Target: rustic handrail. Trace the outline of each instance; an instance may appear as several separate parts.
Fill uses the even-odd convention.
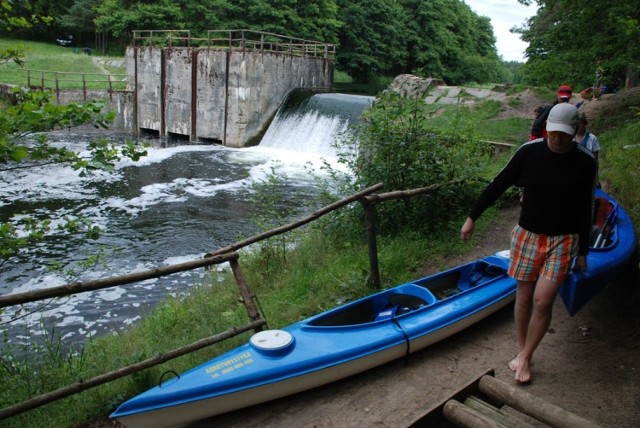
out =
[[[237,260],[239,256],[237,253],[229,253],[210,258],[205,258],[167,266],[164,266],[120,276],[104,278],[93,280],[76,282],[56,287],[47,288],[23,293],[0,296],[0,308],[15,305],[74,294],[97,290],[110,287],[124,285],[185,271],[233,260]]]
[[[67,72],[32,69],[23,69],[23,76],[25,80],[25,85],[30,88],[36,88],[42,90],[53,89],[58,100],[62,91],[66,91],[81,90],[83,94],[83,100],[87,102],[87,94],[89,90],[98,91],[107,91],[111,100],[113,99],[113,93],[117,91],[119,85],[123,90],[126,85],[124,81],[127,74],[90,73]]]
[[[465,177],[457,180],[452,180],[446,183],[441,183],[415,189],[389,192],[381,194],[368,195],[360,200],[363,206],[365,212],[366,226],[368,244],[370,271],[370,281],[372,286],[376,289],[381,289],[381,282],[378,264],[377,245],[377,222],[375,212],[375,204],[389,200],[404,198],[408,198],[429,192],[446,185],[451,185],[466,181]]]
[[[323,207],[309,215],[308,215],[297,221],[272,229],[268,231],[248,238],[217,250],[211,253],[206,254],[205,257],[210,257],[224,253],[235,251],[241,248],[273,236],[292,230],[308,223],[330,212],[349,204],[375,192],[383,187],[383,183],[378,183],[348,197]]]
[[[77,381],[77,382],[58,389],[29,399],[6,408],[0,409],[0,420],[8,418],[74,394],[126,376],[142,370],[165,362],[233,337],[250,330],[255,330],[266,324],[266,320],[260,319],[244,326],[240,327],[235,327],[222,333],[202,339],[191,344],[116,370],[90,379]]]
[[[55,297],[133,283],[148,279],[229,261],[249,316],[252,322],[242,327],[235,327],[225,332],[204,339],[135,364],[86,380],[82,380],[50,392],[32,398],[0,410],[0,420],[25,412],[82,391],[89,389],[195,351],[252,329],[256,332],[268,323],[260,316],[252,301],[252,297],[238,263],[239,255],[235,251],[248,245],[297,228],[337,209],[356,201],[360,202],[365,210],[372,282],[376,288],[380,288],[380,279],[378,270],[375,215],[374,206],[378,203],[393,199],[406,198],[429,192],[445,185],[457,184],[467,179],[460,179],[411,190],[395,191],[376,195],[372,194],[384,186],[379,183],[324,207],[299,220],[257,235],[207,254],[201,259],[174,265],[166,266],[126,275],[89,281],[72,283],[63,286],[0,297],[0,308]]]
[[[335,59],[337,44],[304,39],[275,33],[245,29],[231,29],[227,30],[207,30],[206,37],[194,37],[189,30],[133,30],[133,46],[147,46],[160,45],[170,48],[177,47],[176,41],[187,47],[193,47],[203,45],[208,49],[222,49],[230,51],[239,51],[243,52],[250,50],[265,52],[285,53],[290,55],[318,57],[330,59]]]

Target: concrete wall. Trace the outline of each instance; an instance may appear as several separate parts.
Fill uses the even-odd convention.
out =
[[[291,90],[297,88],[327,90],[331,88],[333,73],[333,62],[326,59],[288,55],[283,53],[215,50],[211,49],[132,47],[127,50],[127,83],[133,94],[131,107],[123,104],[122,111],[127,112],[132,108],[135,125],[124,120],[134,133],[141,129],[156,131],[162,136],[174,134],[187,137],[191,140],[215,141],[233,147],[243,147],[261,136],[280,105]]]

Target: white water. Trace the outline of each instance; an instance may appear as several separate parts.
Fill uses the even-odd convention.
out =
[[[251,219],[250,183],[265,179],[273,170],[288,177],[290,186],[312,192],[315,184],[309,173],[310,167],[317,172],[322,160],[338,167],[333,143],[340,134],[347,131],[354,115],[327,112],[311,107],[277,115],[259,146],[245,149],[233,149],[217,146],[189,145],[167,148],[156,147],[148,149],[148,156],[136,162],[128,160],[121,162],[113,174],[100,173],[84,178],[68,167],[48,166],[31,170],[0,172],[0,220],[6,222],[12,213],[27,211],[41,218],[50,217],[54,224],[63,223],[66,218],[84,218],[103,229],[99,243],[88,242],[81,237],[57,240],[53,231],[50,238],[22,255],[0,266],[0,294],[13,294],[62,285],[73,280],[85,280],[118,275],[201,258],[206,253],[258,232]],[[0,322],[9,330],[12,341],[27,343],[53,329],[68,342],[125,328],[142,317],[166,296],[186,293],[195,282],[207,280],[202,269],[126,286],[79,294],[49,302],[41,309],[42,302],[18,307],[8,307],[0,316]],[[96,254],[101,246],[122,248],[122,254],[108,252],[108,267],[98,265],[88,269],[78,267],[77,263],[88,254]],[[326,94],[312,97],[337,108],[346,102],[369,103],[368,97],[350,98],[344,95]],[[93,136],[61,132],[51,136],[60,144],[82,146]],[[52,261],[63,262],[65,269],[74,268],[83,271],[80,277],[68,278],[45,267]],[[28,316],[17,317],[26,312],[33,312]],[[110,135],[117,140],[122,135]]]

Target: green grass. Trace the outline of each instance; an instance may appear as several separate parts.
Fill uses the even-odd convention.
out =
[[[239,301],[237,287],[231,273],[217,274],[211,282],[213,286],[205,285],[196,288],[188,298],[170,298],[129,332],[99,338],[88,343],[78,357],[65,357],[54,345],[41,350],[38,358],[18,363],[11,371],[0,368],[0,408],[80,379],[87,379],[226,330],[248,323],[246,311]],[[265,269],[263,252],[241,256],[241,264],[246,281],[258,297],[271,328],[278,328],[372,292],[367,285],[368,261],[366,245],[335,246],[322,239],[321,234],[309,232],[294,253],[289,254],[285,269]],[[249,333],[132,376],[93,389],[7,420],[5,427],[73,426],[91,420],[102,419],[126,398],[155,385],[166,370],[173,370],[179,373],[226,350],[247,342]],[[416,276],[425,259],[436,258],[444,261],[447,254],[460,249],[462,244],[452,246],[449,240],[442,244],[403,237],[383,239],[380,245],[380,268],[385,288]],[[5,348],[4,358],[11,354]]]
[[[83,54],[81,50],[68,47],[63,47],[53,44],[33,42],[22,42],[11,39],[0,39],[0,50],[19,47],[25,51],[24,66],[20,66],[14,62],[10,62],[0,65],[0,82],[5,83],[24,86],[44,86],[55,90],[57,81],[59,89],[81,89],[85,87],[89,89],[108,89],[108,74],[91,59],[96,57]],[[119,75],[114,79],[122,82],[125,72],[125,67],[109,67],[108,72]],[[124,89],[124,84],[120,83],[113,89]]]
[[[480,140],[512,143],[519,144],[528,140],[528,131],[531,125],[531,119],[518,117],[510,118],[497,118],[498,114],[507,107],[501,102],[489,100],[483,100],[470,107],[468,106],[432,104],[427,108],[430,112],[429,122],[434,128],[451,132],[458,132],[471,133]]]

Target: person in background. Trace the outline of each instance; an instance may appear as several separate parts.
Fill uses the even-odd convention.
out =
[[[530,141],[540,138],[545,138],[547,137],[545,124],[550,111],[554,106],[560,103],[569,103],[572,96],[572,88],[568,85],[561,85],[558,90],[556,99],[553,104],[545,106],[540,114],[535,118],[530,131]]]
[[[574,140],[575,142],[590,151],[594,156],[596,164],[596,186],[600,188],[599,175],[599,153],[601,149],[597,136],[588,131],[588,120],[584,112],[579,114],[579,121]]]
[[[553,304],[558,291],[571,266],[572,257],[576,256],[575,268],[586,271],[587,267],[586,256],[589,250],[596,167],[593,155],[573,140],[579,120],[578,110],[572,104],[560,103],[551,109],[547,121],[548,138],[531,141],[522,145],[496,177],[485,188],[472,208],[460,231],[461,240],[468,241],[472,238],[477,218],[511,186],[523,187],[523,196],[518,223],[511,233],[510,263],[508,274],[516,280],[517,286],[515,309],[514,313],[518,352],[509,364],[517,383],[528,383],[531,379],[531,358],[547,331],[551,321]]]
[[[604,69],[602,66],[602,61],[600,57],[596,58],[596,62],[595,81],[593,86],[592,95],[592,100],[597,100],[599,96],[605,92],[607,88],[603,85],[604,73],[605,75]]]

